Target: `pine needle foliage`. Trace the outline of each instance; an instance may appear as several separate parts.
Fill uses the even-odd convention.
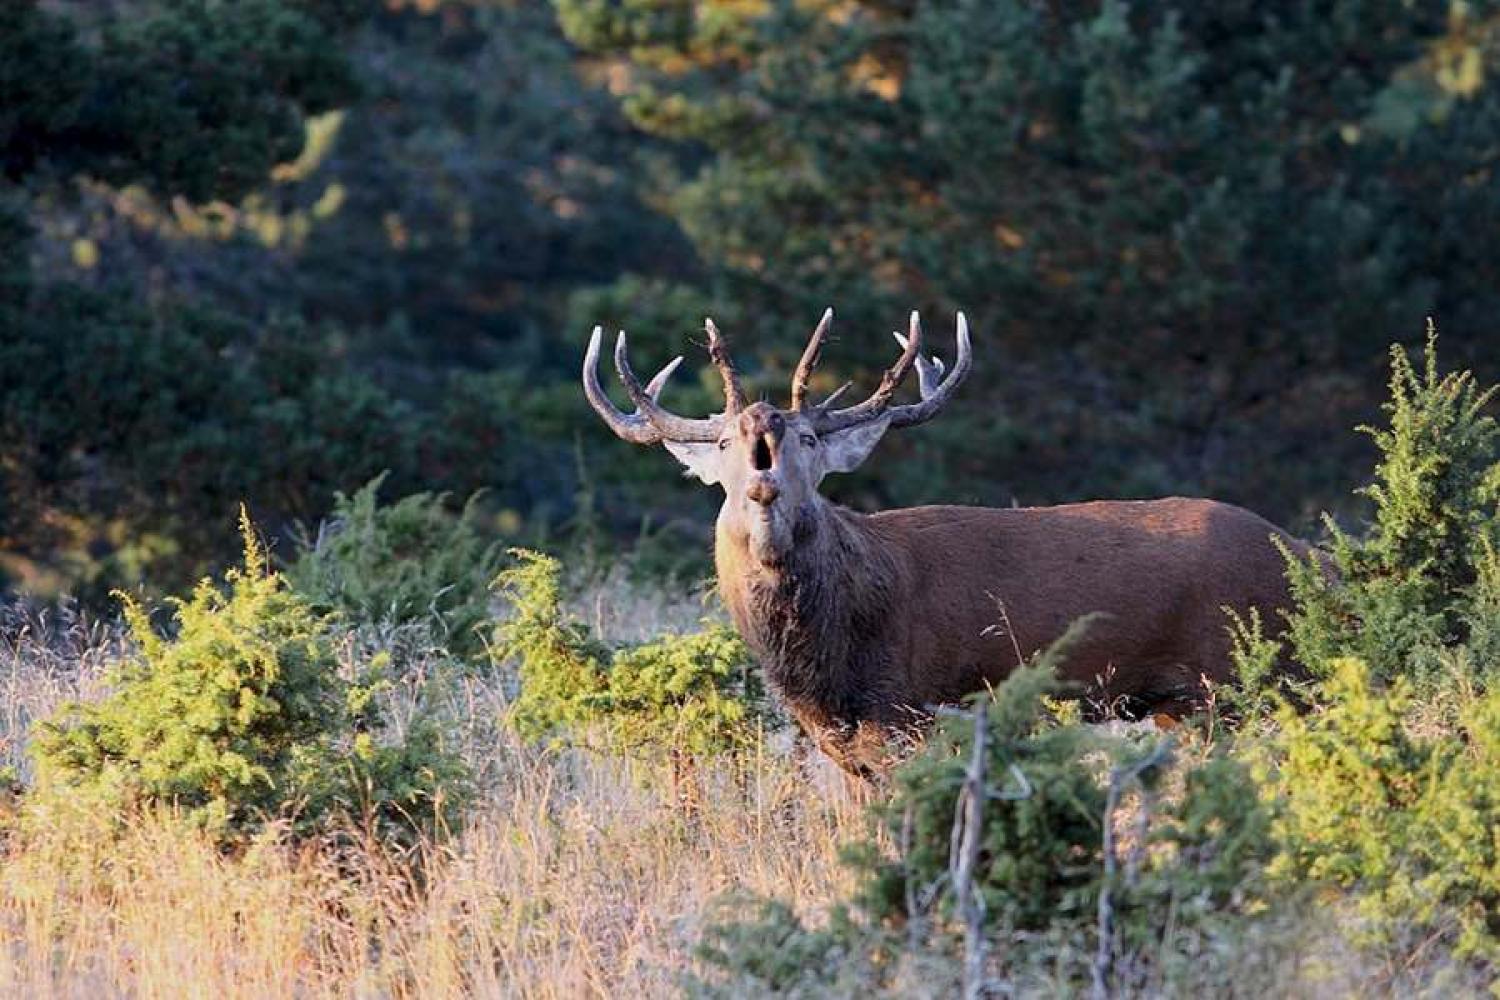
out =
[[[1045,717],[1043,699],[1058,692],[1053,658],[1016,671],[994,694],[986,741],[988,756],[986,771],[999,796],[986,808],[983,851],[988,863],[979,880],[985,911],[1008,924],[1034,930],[1054,921],[1082,919],[1093,910],[1098,880],[1093,848],[1099,843],[1105,792],[1101,778],[1107,769],[1106,741],[1085,726],[1051,726]],[[974,739],[973,722],[966,714],[944,718],[925,751],[900,771],[886,820],[887,831],[910,844],[896,863],[874,865],[858,899],[862,906],[881,920],[907,915],[911,885],[921,889],[939,882],[948,871],[954,819]],[[939,895],[940,906],[950,906],[950,893]]]
[[[1386,680],[1405,674],[1429,682],[1443,673],[1443,651],[1496,633],[1494,611],[1500,604],[1495,552],[1500,548],[1500,427],[1486,411],[1498,388],[1481,388],[1471,372],[1439,373],[1435,332],[1431,326],[1420,370],[1399,345],[1392,347],[1388,425],[1360,429],[1372,437],[1380,453],[1373,483],[1359,491],[1373,503],[1373,521],[1367,533],[1356,538],[1325,517],[1331,540],[1332,574],[1317,556],[1305,562],[1288,557],[1295,607],[1288,634],[1298,659],[1315,672],[1345,656],[1365,661],[1377,677]]]
[[[1279,716],[1280,730],[1269,747],[1277,766],[1262,769],[1263,793],[1275,806],[1275,834],[1284,847],[1272,870],[1282,877],[1313,880],[1359,890],[1354,896],[1368,939],[1406,957],[1441,940],[1456,957],[1472,960],[1493,976],[1500,975],[1500,705],[1500,691],[1482,692],[1461,683],[1452,694],[1452,724],[1426,728],[1413,724],[1420,704],[1414,685],[1403,677],[1382,685],[1364,662],[1349,658],[1333,661],[1318,711],[1303,714],[1284,707]]]
[[[510,604],[510,616],[498,626],[494,655],[517,665],[521,690],[509,720],[528,738],[583,743],[600,736],[613,749],[637,753],[656,748],[697,755],[744,749],[758,741],[771,709],[750,651],[733,631],[721,623],[707,622],[700,632],[665,637],[647,644],[611,646],[600,641],[564,610],[561,563],[535,550],[513,549],[516,563],[498,576],[495,587]]]
[[[247,517],[242,514],[243,565],[226,572],[223,589],[204,579],[187,599],[173,600],[173,635],[159,635],[143,606],[121,594],[127,625],[139,652],[114,672],[111,694],[97,703],[68,705],[38,727],[35,744],[39,781],[38,808],[45,810],[49,794],[96,798],[123,814],[132,807],[171,806],[228,843],[241,841],[272,819],[291,817],[295,830],[309,834],[350,820],[400,840],[443,826],[465,789],[464,770],[431,719],[417,717],[397,736],[383,730],[379,696],[388,684],[377,659],[353,677],[342,672],[328,622],[275,572]]]
[[[303,539],[301,556],[286,571],[292,586],[318,609],[336,613],[344,621],[401,625],[414,622],[427,622],[452,653],[465,659],[483,653],[482,626],[489,621],[489,585],[500,567],[500,544],[484,539],[473,497],[456,516],[448,510],[443,495],[416,493],[384,506],[377,495],[387,476],[383,473],[350,496],[338,492],[331,518],[315,539]]]

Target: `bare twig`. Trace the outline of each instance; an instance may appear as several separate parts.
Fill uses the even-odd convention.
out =
[[[974,873],[978,860],[982,835],[983,813],[987,791],[985,782],[988,699],[981,699],[974,711],[974,737],[971,758],[955,809],[956,813],[950,846],[950,865],[956,902],[965,927],[963,994],[965,1000],[976,1000],[981,995],[984,969],[983,902],[974,885]]]
[[[1102,843],[1103,873],[1097,911],[1097,946],[1092,972],[1092,997],[1096,1000],[1108,1000],[1109,982],[1114,955],[1114,915],[1111,891],[1117,878],[1117,862],[1114,829],[1114,816],[1124,789],[1148,770],[1161,764],[1170,754],[1173,742],[1170,737],[1164,739],[1145,757],[1127,766],[1115,768],[1111,771],[1103,819]]]
[[[914,949],[920,936],[921,914],[918,907],[918,895],[911,876],[910,861],[915,809],[913,803],[908,803],[903,812],[899,847],[904,869],[904,889],[909,939]]]
[[[983,630],[983,634],[994,634],[998,632],[1007,636],[1010,640],[1018,668],[1026,665],[1026,659],[1020,647],[1003,600],[992,592],[987,591],[986,594],[995,604],[1001,619],[1000,626],[992,625]]]

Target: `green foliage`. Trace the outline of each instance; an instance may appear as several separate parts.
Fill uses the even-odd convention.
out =
[[[1313,879],[1357,889],[1357,905],[1371,938],[1405,956],[1440,939],[1459,957],[1480,961],[1493,974],[1500,970],[1500,757],[1500,692],[1460,687],[1453,693],[1449,720],[1425,719],[1411,684],[1401,678],[1381,687],[1362,661],[1341,658],[1332,664],[1318,711],[1304,715],[1282,710],[1279,733],[1268,748],[1275,765],[1264,772],[1265,795],[1275,808],[1275,830],[1285,849],[1275,868],[1282,876]]]
[[[390,684],[379,659],[362,666],[353,677],[340,668],[327,622],[267,564],[265,552],[244,518],[244,566],[227,572],[223,591],[205,579],[187,600],[175,601],[173,636],[159,636],[143,608],[126,597],[125,614],[139,655],[116,670],[110,694],[97,703],[69,705],[39,727],[35,745],[43,811],[49,795],[103,799],[114,810],[160,803],[176,807],[229,842],[251,834],[266,820],[289,814],[304,833],[352,820],[398,840],[442,826],[464,789],[464,767],[444,746],[432,719],[418,716],[399,735],[383,731],[380,721],[381,694]]]
[[[96,58],[95,93],[85,103],[74,146],[77,168],[116,184],[143,179],[163,190],[197,201],[238,197],[260,183],[275,165],[295,159],[304,144],[303,114],[321,112],[349,100],[355,94],[350,68],[326,26],[286,0],[164,0],[144,16],[106,23]]]
[[[44,152],[49,138],[66,129],[73,122],[86,82],[85,55],[69,22],[43,12],[35,0],[16,0],[0,8],[0,91],[6,94],[5,107],[0,112],[0,165],[6,178],[14,180],[30,170]]]
[[[1100,845],[1109,782],[1130,779],[1122,790],[1152,798],[1172,770],[1163,747],[1105,736],[1086,726],[1051,723],[1044,709],[1046,696],[1056,689],[1054,669],[1067,644],[1061,642],[1034,664],[1015,673],[996,691],[985,740],[992,799],[985,808],[982,856],[987,859],[978,880],[985,911],[1005,927],[1029,931],[1092,922],[1104,876]],[[1248,773],[1233,760],[1218,759],[1178,774],[1186,785],[1154,814],[1145,802],[1150,842],[1171,847],[1164,858],[1143,859],[1135,882],[1117,903],[1131,920],[1159,929],[1168,898],[1175,895],[1208,909],[1226,906],[1242,892],[1269,851],[1266,826],[1255,805]],[[974,738],[973,719],[956,715],[945,720],[925,753],[898,772],[896,791],[887,812],[888,833],[909,843],[897,861],[876,865],[859,898],[869,912],[884,919],[905,911],[911,886],[937,885],[950,864],[951,830]]]
[[[986,912],[1006,924],[1033,931],[1055,921],[1075,921],[1092,916],[1100,874],[1095,861],[1106,795],[1100,780],[1108,762],[1099,752],[1105,744],[1083,726],[1055,727],[1042,722],[1042,698],[1057,691],[1053,661],[1018,670],[997,690],[986,740],[988,774],[999,795],[985,815],[982,852],[989,862],[978,881]],[[886,824],[893,835],[905,836],[909,816],[909,846],[895,862],[876,864],[857,899],[868,912],[882,920],[905,914],[910,888],[935,884],[948,869],[955,809],[974,741],[973,721],[964,715],[945,719],[929,741],[929,750],[899,770]],[[951,893],[940,898],[951,904]]]
[[[559,562],[549,556],[525,550],[513,550],[517,564],[501,573],[495,585],[511,606],[510,616],[498,627],[494,655],[517,664],[521,689],[510,720],[527,737],[583,741],[596,734],[617,749],[632,753],[665,748],[677,753],[707,754],[745,748],[758,741],[769,710],[757,667],[738,636],[724,625],[709,624],[700,632],[668,637],[646,644],[611,648],[592,637],[586,627],[565,614]]]
[[[1227,606],[1222,609],[1228,620],[1227,629],[1230,639],[1230,651],[1234,681],[1216,693],[1216,697],[1223,699],[1229,709],[1247,717],[1261,716],[1274,707],[1276,694],[1289,686],[1291,680],[1282,673],[1283,640],[1266,635],[1266,625],[1258,609],[1253,607],[1243,616],[1238,610]]]
[[[811,929],[783,902],[749,898],[725,898],[710,909],[703,934],[695,949],[696,956],[719,973],[715,979],[691,978],[685,982],[687,996],[728,1000],[750,996],[852,996],[866,991],[883,977],[880,960],[887,957],[879,947],[851,947],[851,940],[863,942],[864,936],[843,908],[834,909],[828,927]]]
[[[1494,214],[1494,187],[1478,183],[1497,135],[1488,6],[1341,0],[1315,14],[1153,2],[1092,4],[821,2],[679,4],[462,0],[392,5],[345,0],[121,0],[107,5],[19,0],[0,11],[0,160],[8,180],[0,272],[0,350],[0,548],[21,583],[39,591],[188,582],[231,555],[228,511],[243,497],[272,532],[316,518],[383,468],[396,490],[486,494],[539,539],[576,519],[580,466],[589,469],[598,524],[612,541],[639,536],[642,524],[701,527],[713,504],[669,473],[669,460],[612,441],[578,397],[576,358],[594,321],[627,326],[651,361],[675,354],[708,311],[732,334],[748,383],[780,394],[808,323],[830,302],[838,307],[841,357],[827,359],[817,390],[888,362],[890,342],[875,335],[914,304],[946,314],[964,305],[1001,369],[970,381],[942,421],[887,442],[887,460],[829,487],[863,507],[935,500],[994,503],[1187,491],[1241,500],[1283,522],[1327,504],[1358,452],[1323,432],[1367,410],[1375,395],[1354,378],[1399,324],[1442,303],[1451,345],[1477,356],[1495,310],[1497,247],[1467,222]],[[700,412],[717,393],[683,373],[670,403]],[[279,329],[299,330],[307,348],[289,372]],[[193,371],[160,371],[156,355],[192,359]]]
[[[459,657],[471,657],[483,652],[482,625],[489,620],[489,586],[500,566],[499,543],[484,540],[472,498],[456,516],[447,509],[444,497],[417,493],[382,507],[377,495],[387,475],[381,474],[351,496],[337,493],[331,518],[314,539],[303,538],[302,553],[286,572],[292,587],[318,610],[337,613],[344,621],[400,624],[427,621],[448,648]]]
[[[1319,557],[1288,561],[1296,608],[1290,619],[1290,639],[1299,660],[1315,671],[1341,657],[1358,657],[1382,680],[1408,675],[1426,682],[1442,677],[1445,651],[1475,638],[1488,639],[1473,666],[1487,670],[1500,648],[1492,645],[1500,593],[1495,554],[1500,547],[1500,426],[1484,411],[1497,390],[1482,390],[1470,372],[1439,375],[1435,335],[1430,332],[1423,369],[1419,372],[1399,347],[1392,350],[1388,428],[1365,428],[1381,451],[1374,483],[1360,491],[1373,502],[1374,518],[1368,532],[1356,538],[1340,530],[1330,517],[1332,576]]]
[[[407,410],[369,382],[342,374],[316,354],[328,338],[294,320],[255,330],[221,312],[180,309],[146,310],[123,304],[113,295],[53,287],[0,338],[0,419],[10,460],[0,465],[0,482],[6,501],[24,512],[6,545],[39,560],[85,550],[106,558],[74,579],[95,592],[121,580],[138,583],[148,569],[154,581],[169,584],[186,572],[202,571],[233,534],[223,528],[241,496],[254,496],[268,518],[316,516],[326,496],[353,474],[367,481],[385,460],[410,467]],[[134,566],[108,562],[134,541],[153,535],[167,540],[155,558]],[[69,349],[57,349],[62,330]]]
[[[1174,763],[1168,743],[1117,736],[1055,718],[1048,706],[1070,635],[986,695],[985,762],[986,795],[974,887],[982,903],[985,934],[1004,974],[1019,982],[1044,972],[1052,990],[1077,990],[1089,981],[1102,892],[1109,892],[1111,981],[1120,990],[1150,990],[1151,983],[1188,981],[1213,928],[1219,932],[1254,913],[1268,913],[1271,900],[1262,872],[1274,853],[1269,812],[1261,804],[1249,767],[1227,756]],[[857,883],[849,905],[833,908],[827,928],[813,929],[771,907],[725,915],[707,931],[700,954],[740,991],[821,995],[846,972],[866,988],[901,995],[901,974],[925,983],[953,978],[964,932],[953,887],[954,831],[974,750],[977,713],[945,715],[921,752],[895,772],[890,800],[876,808],[883,835],[849,849]],[[1104,823],[1114,825],[1117,846],[1106,862]],[[932,963],[913,975],[902,963]],[[705,982],[699,993],[730,996]],[[827,959],[809,966],[791,958]]]
[[[7,173],[14,179],[38,169],[87,174],[118,184],[137,182],[196,201],[238,198],[262,181],[274,165],[294,159],[303,145],[303,114],[327,110],[355,94],[349,68],[326,24],[288,0],[164,0],[142,5],[129,16],[100,16],[82,33],[64,16],[43,9],[33,0],[8,3],[1,33],[6,77],[19,86],[7,89],[7,112],[0,124],[0,150]]]
[[[1373,521],[1362,534],[1344,533],[1329,519],[1332,558],[1288,559],[1294,601],[1288,637],[1296,657],[1319,682],[1299,690],[1300,712],[1283,702],[1251,748],[1280,849],[1273,874],[1350,889],[1367,938],[1402,963],[1438,942],[1492,977],[1500,966],[1500,878],[1500,787],[1496,762],[1500,693],[1492,682],[1500,659],[1500,565],[1500,426],[1484,411],[1495,396],[1467,372],[1440,374],[1432,332],[1420,370],[1399,348],[1393,349],[1387,427],[1365,429],[1380,450],[1373,483],[1361,491],[1373,504]],[[1240,623],[1237,658],[1243,667],[1276,652],[1254,623]],[[1275,705],[1261,684],[1257,707]]]
[[[572,517],[577,489],[575,437],[605,483],[600,522],[613,533],[636,531],[662,465],[612,446],[577,392],[574,350],[554,340],[569,294],[630,269],[647,275],[686,270],[691,251],[635,188],[645,164],[665,154],[623,123],[608,92],[582,76],[546,5],[453,1],[436,7],[332,0],[127,0],[107,6],[21,2],[0,11],[0,166],[15,183],[0,194],[0,425],[0,550],[22,586],[50,597],[62,589],[101,604],[112,587],[180,587],[219,566],[235,549],[229,514],[243,498],[273,533],[326,516],[335,499],[388,468],[393,489],[486,493],[487,502],[539,539]]]

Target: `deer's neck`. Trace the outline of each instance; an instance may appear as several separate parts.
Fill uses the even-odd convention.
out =
[[[895,601],[898,574],[894,555],[875,534],[866,517],[818,498],[796,523],[796,543],[782,562],[771,566],[757,560],[748,539],[721,525],[716,542],[716,559],[721,591],[738,630],[762,663],[771,684],[799,716],[820,717],[827,722],[843,722],[865,717],[864,704],[877,694],[864,681],[879,674],[879,659],[890,654],[881,637]]]

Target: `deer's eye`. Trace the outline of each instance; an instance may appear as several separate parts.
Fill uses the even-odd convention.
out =
[[[729,447],[731,443],[730,439],[725,438],[718,441],[718,447],[720,451],[725,450]]]
[[[802,444],[806,447],[811,448],[816,447],[818,442],[816,437],[810,434],[802,434],[800,437]]]

